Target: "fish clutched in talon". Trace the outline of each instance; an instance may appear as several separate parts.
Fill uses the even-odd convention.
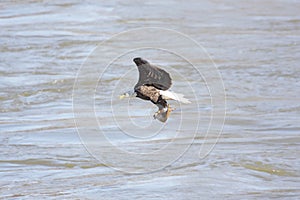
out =
[[[162,108],[164,109],[159,110],[153,115],[154,119],[157,119],[162,122],[166,122],[169,117],[171,112],[175,110],[176,109],[169,106],[171,105],[168,105],[167,108]]]
[[[179,102],[187,104],[188,103],[192,103],[188,99],[184,98],[184,94],[179,94],[168,90],[172,84],[172,80],[169,73],[162,69],[154,65],[152,65],[147,61],[143,59],[138,57],[133,59],[134,62],[138,68],[139,74],[139,79],[135,86],[133,92],[129,91],[120,96],[120,99],[127,97],[133,96],[138,97],[144,100],[148,100],[157,106],[159,110],[153,115],[154,119],[157,119],[162,122],[166,122],[170,115],[170,113],[175,109],[170,107],[166,100],[175,100]]]

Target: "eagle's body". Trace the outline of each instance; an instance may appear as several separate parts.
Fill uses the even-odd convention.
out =
[[[159,110],[154,114],[154,118],[162,122],[166,122],[169,116],[171,111],[173,110],[169,105],[166,100],[176,100],[183,103],[190,103],[188,99],[184,98],[182,94],[177,94],[168,90],[172,84],[172,80],[169,73],[162,69],[150,64],[149,62],[141,58],[134,58],[133,60],[138,68],[139,74],[139,79],[137,83],[134,88],[134,93],[135,91],[136,96],[144,100],[149,100],[153,103],[158,106]]]

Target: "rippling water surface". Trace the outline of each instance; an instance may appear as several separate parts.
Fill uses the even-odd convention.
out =
[[[254,199],[299,199],[300,102],[300,26],[299,1],[292,0],[234,1],[211,0],[207,1],[116,1],[31,1],[1,1],[0,6],[0,135],[0,195],[1,199],[61,198],[66,199]],[[218,101],[212,102],[205,80],[216,86],[221,83],[212,78],[199,76],[183,58],[158,50],[153,51],[145,49],[129,52],[113,62],[100,79],[95,91],[95,111],[92,116],[82,103],[80,119],[85,125],[80,128],[87,131],[78,136],[74,118],[72,93],[75,80],[82,64],[99,43],[120,32],[142,27],[159,27],[175,30],[192,38],[204,47],[216,65],[223,81],[226,94],[226,119],[222,134],[218,137],[218,127],[223,125],[222,116],[217,113],[211,134],[205,135],[213,110],[219,106]],[[174,83],[173,90],[185,94],[193,103],[188,105],[173,104],[176,108],[165,126],[151,119],[156,109],[154,105],[140,100],[120,101],[117,95],[131,88],[137,80],[137,70],[130,59],[139,54],[171,71]],[[111,148],[105,148],[103,140],[90,137],[92,144],[100,144],[100,150],[111,163],[98,161],[87,145],[82,144],[82,137],[88,135],[94,127],[92,122],[96,116],[102,131],[113,146],[133,154],[144,155],[142,161],[116,155]],[[81,83],[85,86],[77,91],[85,101],[86,88],[93,89],[93,74],[104,67],[101,61],[92,66]],[[198,155],[204,143],[213,145],[218,138],[214,149],[204,158]],[[173,40],[169,44],[192,53],[197,50]],[[196,65],[211,66],[210,57],[199,55]],[[122,168],[123,164],[138,172],[156,169],[150,173],[132,174]],[[113,43],[105,51],[109,53],[127,46],[125,41],[124,46]],[[157,158],[147,157],[148,152],[159,152]],[[182,127],[177,127],[180,121],[184,122]],[[195,93],[190,93],[189,88],[193,88]],[[163,148],[172,143],[172,148]],[[198,122],[199,128],[193,133]],[[111,118],[112,108],[115,115]],[[163,169],[156,170],[161,164]]]

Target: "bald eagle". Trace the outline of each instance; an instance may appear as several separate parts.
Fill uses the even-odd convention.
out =
[[[169,73],[162,69],[156,66],[149,63],[148,61],[139,57],[133,59],[133,60],[137,67],[139,72],[139,77],[138,81],[134,87],[134,93],[127,92],[120,96],[121,100],[125,97],[134,96],[146,100],[150,101],[158,107],[158,111],[153,115],[154,119],[157,119],[162,122],[166,122],[171,113],[174,109],[170,107],[166,100],[174,100],[178,101],[182,103],[191,103],[188,99],[184,98],[182,94],[175,93],[168,90],[172,84],[172,80]]]

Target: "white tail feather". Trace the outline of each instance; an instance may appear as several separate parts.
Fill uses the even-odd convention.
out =
[[[176,92],[166,91],[160,90],[160,94],[165,98],[163,99],[170,100],[174,100],[178,101],[182,103],[188,104],[191,103],[186,97],[185,99],[183,94],[174,93]]]

